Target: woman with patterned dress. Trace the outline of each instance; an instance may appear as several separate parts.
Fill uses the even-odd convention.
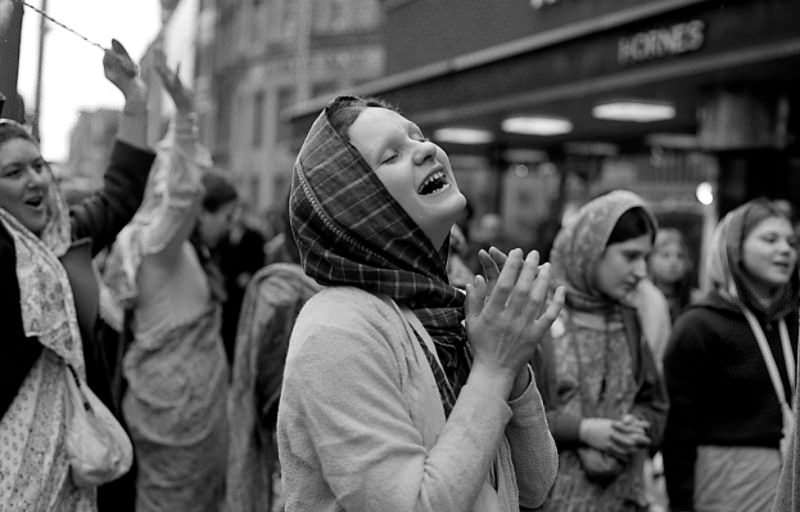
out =
[[[541,346],[536,373],[545,397],[550,427],[559,449],[559,471],[556,483],[544,510],[558,512],[643,511],[648,507],[643,476],[643,465],[650,451],[659,444],[667,409],[666,396],[648,343],[630,300],[646,273],[646,257],[651,250],[656,222],[639,197],[630,192],[614,191],[590,201],[561,230],[554,243],[551,260],[557,280],[567,288],[566,304],[551,330],[551,338]]]
[[[208,151],[198,143],[198,133],[191,98],[174,73],[167,68],[164,56],[160,55],[155,66],[176,104],[175,118],[157,149],[157,158],[142,207],[128,226],[121,232],[107,261],[105,279],[114,296],[124,306],[132,339],[123,360],[123,372],[127,387],[122,403],[125,420],[129,426],[137,460],[136,511],[218,511],[224,497],[227,436],[226,405],[229,372],[220,335],[220,312],[219,291],[223,287],[206,268],[210,258],[202,245],[193,245],[189,238],[197,228],[200,239],[208,230],[219,234],[223,219],[198,227],[199,219],[216,213],[205,213],[204,201],[216,207],[235,202],[207,196],[206,188],[233,190],[221,177],[203,179],[210,172],[211,160]],[[219,197],[229,197],[232,193],[224,192]]]
[[[97,488],[78,485],[72,480],[65,439],[69,431],[67,378],[70,367],[108,407],[112,408],[109,375],[104,365],[103,347],[93,338],[98,315],[98,289],[91,258],[109,245],[140,205],[154,155],[146,148],[146,89],[137,75],[136,67],[120,43],[114,41],[103,60],[105,76],[124,93],[125,105],[102,189],[67,209],[37,142],[23,126],[11,120],[0,119],[0,308],[2,312],[2,354],[0,358],[0,511],[90,511],[98,509]]]

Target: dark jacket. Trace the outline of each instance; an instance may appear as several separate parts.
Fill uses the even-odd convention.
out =
[[[673,509],[692,510],[697,447],[703,445],[763,447],[778,449],[782,435],[782,411],[754,335],[740,310],[712,294],[706,299],[692,306],[679,317],[673,328],[664,357],[664,373],[671,405],[668,417],[663,450],[667,489]],[[794,396],[786,374],[777,321],[768,322],[756,313],[772,352],[783,381],[787,398]],[[798,333],[798,313],[792,312],[785,317],[790,339],[796,340]]]
[[[141,203],[154,154],[117,141],[112,151],[110,163],[105,175],[103,189],[70,209],[70,217],[73,243],[61,259],[67,273],[73,291],[81,334],[89,386],[113,411],[107,370],[101,345],[93,342],[99,302],[98,286],[92,264],[92,257],[113,242],[117,234],[131,219]],[[1,334],[3,355],[0,359],[0,417],[3,416],[14,399],[22,383],[43,350],[37,340],[25,337],[22,323],[20,303],[20,290],[16,274],[16,259],[13,238],[0,222],[0,309],[3,321]]]

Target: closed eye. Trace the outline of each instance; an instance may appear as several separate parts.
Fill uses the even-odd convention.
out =
[[[395,151],[391,151],[393,152],[388,153],[384,156],[380,162],[381,165],[390,163],[396,159],[398,155],[399,154]]]
[[[18,165],[13,165],[7,167],[3,169],[2,173],[2,177],[14,178],[20,175],[24,171],[24,166]]]

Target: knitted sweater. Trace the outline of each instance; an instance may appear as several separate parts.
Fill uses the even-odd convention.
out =
[[[665,354],[664,369],[670,404],[663,448],[668,495],[674,509],[691,509],[694,490],[696,448],[701,445],[765,447],[778,449],[782,434],[782,415],[779,403],[757,343],[743,313],[713,299],[691,307],[676,322]],[[777,322],[767,323],[759,319],[781,375],[787,396],[794,396],[788,384]],[[798,340],[797,314],[789,314],[786,321],[791,341]]]
[[[523,394],[510,402],[468,384],[462,388],[458,401],[446,422],[432,370],[419,343],[411,336],[400,313],[390,302],[358,289],[338,287],[324,290],[309,300],[297,319],[289,347],[278,415],[278,442],[287,512],[302,511],[486,511],[515,511],[540,506],[553,483],[558,465],[555,445],[547,427],[545,411],[533,380]]]

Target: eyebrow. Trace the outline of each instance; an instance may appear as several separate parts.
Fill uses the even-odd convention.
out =
[[[398,134],[396,132],[392,132],[377,149],[374,155],[369,155],[368,161],[369,160],[373,161],[376,165],[380,164],[382,155],[391,144]],[[404,134],[408,135],[410,131],[415,131],[422,135],[423,133],[420,127],[415,123],[407,119],[404,126],[406,129]]]

